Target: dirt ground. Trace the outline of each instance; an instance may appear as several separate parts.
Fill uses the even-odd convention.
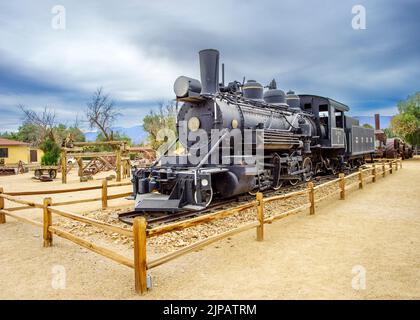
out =
[[[348,193],[346,201],[326,200],[317,207],[316,215],[310,217],[306,211],[265,227],[265,241],[255,242],[255,229],[218,242],[152,270],[153,288],[147,295],[139,297],[134,292],[133,271],[63,239],[55,237],[53,248],[42,248],[42,230],[7,217],[7,223],[0,226],[0,299],[273,299],[420,299],[420,158],[403,162],[403,169],[372,184],[368,184],[363,191],[356,190]],[[0,177],[0,185],[7,191],[37,189],[50,189],[52,184],[62,188],[61,182],[41,183],[29,181],[29,176],[22,175],[14,177]],[[96,203],[73,206],[71,211],[95,209]],[[121,199],[112,201],[111,205],[130,205],[129,201]],[[99,189],[83,193],[83,197],[98,196]],[[130,187],[112,188],[111,193],[126,192]],[[57,200],[70,199],[68,194],[52,195]],[[72,177],[68,187],[76,184],[76,177]],[[361,281],[363,273],[365,273],[365,290]],[[100,180],[84,184],[99,184]]]

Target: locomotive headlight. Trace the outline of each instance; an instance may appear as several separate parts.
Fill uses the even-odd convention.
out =
[[[202,186],[204,187],[208,186],[209,181],[206,179],[202,179],[201,182]]]
[[[200,120],[196,117],[191,117],[188,121],[188,129],[191,131],[197,131],[200,127]]]

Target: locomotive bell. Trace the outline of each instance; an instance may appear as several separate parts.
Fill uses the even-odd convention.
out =
[[[201,84],[199,80],[184,76],[180,76],[175,80],[174,85],[174,91],[175,95],[179,98],[186,97],[190,95],[190,93],[193,93],[200,94],[201,90]]]
[[[199,52],[200,67],[201,83],[202,87],[201,91],[201,95],[215,95],[219,90],[219,51],[214,49],[204,49]]]
[[[262,101],[263,99],[263,87],[261,84],[254,80],[248,80],[243,86],[243,97],[249,99]]]

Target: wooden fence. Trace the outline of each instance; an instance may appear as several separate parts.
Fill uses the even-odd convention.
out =
[[[40,194],[49,194],[98,189],[102,189],[102,197],[93,199],[91,201],[102,200],[102,206],[106,207],[107,200],[125,196],[126,194],[107,196],[107,188],[124,185],[124,183],[109,185],[104,182],[102,186],[72,189],[31,192],[14,192],[6,193],[0,187],[0,224],[6,222],[5,215],[10,216],[18,220],[43,228],[43,243],[45,248],[53,245],[53,235],[59,236],[119,263],[134,269],[135,283],[135,291],[142,294],[147,291],[147,271],[203,247],[220,240],[256,227],[256,241],[264,241],[264,225],[308,209],[310,215],[314,215],[316,211],[316,204],[339,193],[339,198],[345,200],[346,192],[354,188],[363,189],[366,184],[370,182],[375,183],[378,177],[385,177],[387,173],[391,174],[402,167],[402,161],[398,159],[387,162],[382,162],[379,166],[376,162],[371,168],[363,169],[349,175],[340,174],[338,178],[320,185],[315,186],[310,181],[305,189],[291,193],[264,198],[262,193],[257,193],[256,200],[236,207],[200,216],[190,219],[148,229],[146,219],[142,217],[135,217],[132,230],[126,229],[58,208],[58,206],[76,203],[77,201],[53,203],[50,197],[44,198],[42,203],[37,203],[21,199],[16,196]],[[204,223],[221,219],[249,209],[255,209],[256,214],[255,220],[220,234],[214,235],[152,260],[148,259],[146,247],[148,238],[155,237],[170,232],[180,230]],[[53,214],[87,224],[108,231],[132,238],[134,242],[133,260],[127,257],[74,235],[53,225]],[[307,196],[307,203],[287,211],[266,217],[264,211],[266,203],[294,198],[300,196]],[[43,210],[43,223],[15,214],[16,211],[35,207]],[[4,200],[15,202],[25,206],[5,209]],[[317,198],[316,191],[320,193],[327,187],[336,186],[332,192]],[[347,184],[352,179],[356,181]]]

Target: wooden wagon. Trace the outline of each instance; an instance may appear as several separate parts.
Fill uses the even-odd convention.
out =
[[[50,177],[52,179],[56,178],[58,169],[59,169],[59,166],[48,166],[42,165],[40,166],[36,166],[32,168],[31,167],[31,171],[34,171],[34,176],[37,178],[39,178],[46,175]]]

